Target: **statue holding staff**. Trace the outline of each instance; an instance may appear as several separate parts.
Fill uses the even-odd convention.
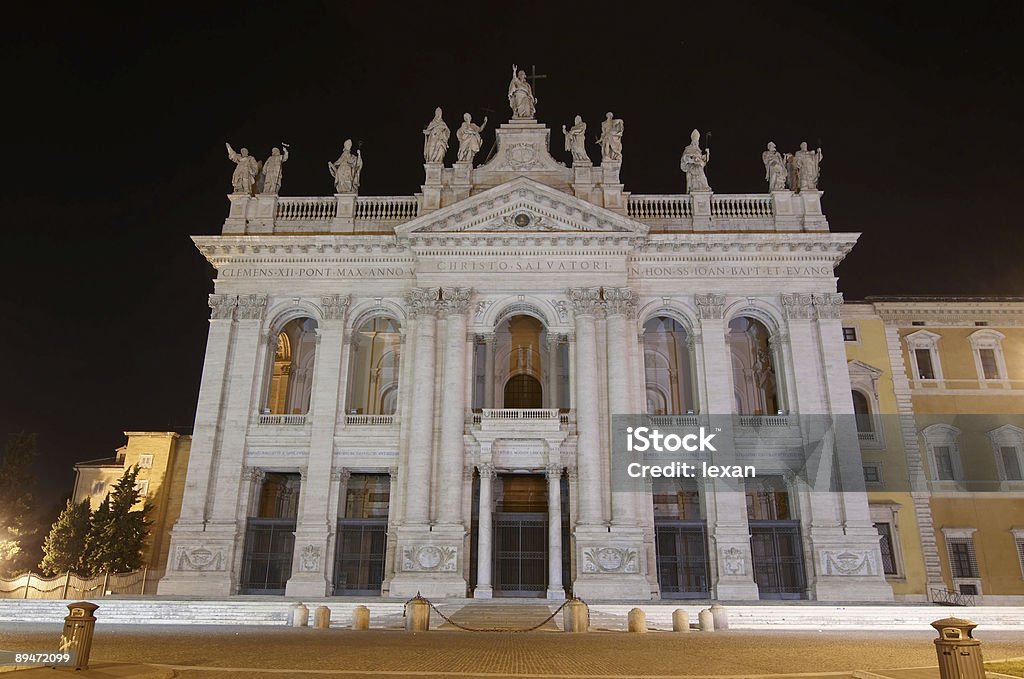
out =
[[[528,81],[524,70],[519,70],[516,64],[512,65],[512,77],[508,90],[508,97],[513,119],[531,119],[535,117],[537,101],[534,96],[532,88]]]
[[[358,148],[355,154],[351,153],[352,143],[350,138],[344,142],[342,155],[335,162],[328,162],[329,171],[334,179],[336,193],[358,193],[361,170],[363,166],[363,161],[361,157],[361,152]]]
[[[283,175],[283,163],[288,161],[289,155],[289,145],[282,142],[283,154],[280,148],[275,147],[272,149],[271,156],[263,163],[262,184],[261,193],[267,195],[277,195],[279,192]]]
[[[711,191],[705,172],[705,166],[709,162],[710,150],[701,150],[699,145],[700,133],[695,128],[691,133],[691,143],[684,148],[680,165],[686,177],[687,193]]]
[[[450,130],[443,120],[441,107],[436,107],[434,117],[423,131],[424,137],[424,162],[429,163],[443,163],[450,136]]]
[[[459,142],[459,147],[457,156],[458,162],[472,162],[475,156],[480,150],[482,146],[482,140],[481,133],[486,126],[488,118],[484,117],[483,124],[479,126],[472,122],[472,117],[470,113],[465,113],[463,117],[463,123],[457,131],[456,135]]]
[[[233,193],[240,194],[252,195],[257,178],[260,172],[260,164],[254,157],[250,156],[248,150],[243,147],[239,152],[235,152],[230,143],[226,143],[228,158],[237,164],[232,176]]]
[[[808,150],[808,142],[801,142],[800,149],[793,154],[793,164],[796,176],[795,190],[805,190],[816,190],[820,172],[820,162],[824,158],[820,147],[813,151]]]

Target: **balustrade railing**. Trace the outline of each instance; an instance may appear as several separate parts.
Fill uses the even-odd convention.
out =
[[[713,195],[711,202],[711,212],[713,217],[744,218],[758,218],[771,217],[773,213],[772,197],[768,195],[747,194],[745,195]]]
[[[386,222],[398,222],[411,220],[418,215],[418,200],[414,197],[357,197],[356,201],[354,219],[361,221]]]
[[[692,205],[689,195],[631,195],[627,207],[627,213],[630,217],[641,220],[650,219],[687,219],[692,217]]]
[[[278,425],[299,426],[304,425],[307,421],[307,415],[303,414],[274,414],[264,413],[259,415],[258,425]]]
[[[785,415],[741,415],[737,417],[739,426],[759,428],[762,427],[788,427],[790,424],[789,417]]]
[[[371,414],[367,415],[357,414],[347,414],[345,417],[345,425],[374,425],[383,426],[395,424],[395,415],[391,414]]]
[[[688,414],[686,415],[648,415],[648,420],[652,425],[661,426],[697,426],[699,423],[699,417],[694,414]]]
[[[482,420],[559,420],[559,409],[483,409],[481,412]]]
[[[330,222],[336,215],[337,206],[335,197],[290,197],[288,198],[278,198],[276,205],[275,222]]]

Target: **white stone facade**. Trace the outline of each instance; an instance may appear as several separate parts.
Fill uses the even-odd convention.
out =
[[[315,597],[336,593],[337,525],[346,508],[346,484],[352,474],[390,474],[381,594],[396,597],[497,597],[493,514],[503,478],[527,474],[546,484],[545,596],[641,600],[663,596],[652,494],[613,492],[609,481],[611,415],[648,411],[643,328],[651,318],[671,318],[688,340],[680,353],[692,368],[692,404],[680,417],[734,414],[738,388],[727,333],[737,317],[756,319],[770,335],[773,410],[750,414],[724,436],[744,437],[743,427],[777,426],[779,445],[805,435],[794,419],[799,414],[853,414],[834,268],[852,248],[858,235],[829,232],[817,190],[750,195],[630,195],[619,181],[620,160],[566,166],[550,156],[550,130],[535,121],[517,119],[497,129],[497,151],[484,166],[426,164],[426,182],[416,197],[358,197],[351,193],[322,198],[233,195],[222,235],[193,239],[218,272],[185,495],[160,593],[223,596],[241,592],[247,526],[267,474],[300,474],[288,595]],[[881,571],[878,541],[864,493],[820,493],[788,477],[792,517],[799,526],[801,599],[880,602],[893,597]],[[706,533],[706,598],[748,601],[759,597],[745,495],[711,485],[700,491],[700,510]],[[307,412],[271,413],[265,408],[279,334],[294,319],[313,319],[316,336]],[[361,354],[353,341],[374,318],[388,319],[401,335],[393,356],[398,391],[359,413],[346,402]],[[532,376],[545,395],[536,408],[510,408],[500,400],[512,373]],[[518,316],[539,324],[546,342],[509,348],[494,334]],[[836,441],[841,476],[862,474],[856,432]]]

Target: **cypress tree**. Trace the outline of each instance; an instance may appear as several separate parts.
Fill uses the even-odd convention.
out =
[[[153,506],[146,502],[141,509],[132,509],[141,498],[136,483],[139,470],[137,465],[127,469],[93,514],[87,544],[87,568],[92,573],[109,572],[113,573],[137,570],[143,566],[142,553],[152,523],[146,519]]]

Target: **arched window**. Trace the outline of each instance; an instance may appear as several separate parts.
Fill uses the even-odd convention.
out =
[[[309,318],[297,318],[287,323],[278,334],[266,404],[265,408],[274,414],[305,414],[309,411],[316,344],[316,321]]]
[[[346,409],[349,414],[384,415],[393,415],[397,407],[397,398],[401,353],[401,336],[399,323],[394,318],[379,316],[364,321],[353,335],[350,357],[351,365]]]
[[[760,321],[748,316],[741,316],[730,321],[727,339],[731,351],[734,385],[738,402],[740,415],[774,415],[783,411],[778,389],[779,380],[768,329]]]
[[[650,319],[644,325],[643,340],[644,362],[648,409],[648,414],[667,415],[693,413],[697,410],[692,365],[686,329],[678,322],[670,317],[659,316]]]
[[[520,374],[511,377],[505,385],[504,394],[504,407],[511,409],[538,408],[542,407],[542,390],[540,382],[530,374]]]
[[[861,392],[857,390],[852,390],[852,397],[857,428],[858,433],[870,433],[874,431],[874,427],[868,398]]]

